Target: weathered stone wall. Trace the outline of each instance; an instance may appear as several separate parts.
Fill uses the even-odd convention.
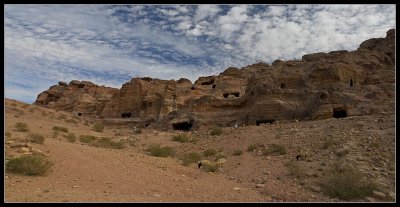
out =
[[[67,111],[77,111],[93,113],[105,118],[131,118],[155,121],[150,126],[165,129],[172,129],[174,124],[187,123],[194,128],[209,125],[231,126],[236,123],[241,124],[254,124],[268,120],[318,119],[336,116],[352,116],[382,113],[394,113],[395,61],[395,30],[388,30],[386,38],[374,38],[363,42],[356,51],[337,51],[304,55],[301,61],[286,61],[276,60],[270,65],[263,63],[257,63],[240,69],[231,67],[216,76],[201,77],[193,83],[189,79],[169,80],[163,80],[148,78],[134,78],[129,82],[124,84],[120,90],[97,86],[92,83],[83,81],[73,81],[69,84],[62,82],[39,95],[35,104]]]

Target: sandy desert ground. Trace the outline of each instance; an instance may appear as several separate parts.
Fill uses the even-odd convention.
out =
[[[25,154],[40,150],[54,164],[46,175],[31,176],[5,172],[5,202],[349,202],[395,202],[395,115],[364,116],[307,121],[290,121],[258,126],[244,126],[223,128],[223,133],[218,136],[209,135],[211,130],[206,128],[195,131],[161,131],[144,127],[141,134],[134,134],[130,126],[122,125],[105,125],[103,133],[92,130],[95,120],[78,116],[65,112],[48,109],[12,100],[5,99],[5,152],[6,160],[23,155],[23,146],[29,149]],[[347,200],[330,197],[324,194],[321,186],[327,179],[330,170],[337,161],[346,162],[355,167],[368,178],[373,180],[377,187],[373,194],[367,197]],[[202,155],[204,151],[211,148],[215,149],[226,158],[227,164],[214,173],[206,172],[198,168],[196,163],[186,166],[182,165],[181,157],[186,153],[196,152]],[[122,149],[105,148],[92,146],[79,140],[79,135],[92,135],[98,137],[109,137],[115,140],[122,140],[126,147]],[[172,157],[155,157],[146,153],[146,148],[152,143],[174,147],[176,154]],[[248,151],[248,147],[253,144],[268,146],[276,144],[285,147],[286,155],[264,155],[258,150]],[[62,132],[54,134],[53,126],[65,127],[78,138],[74,142],[70,142],[63,136],[68,133]],[[45,138],[44,144],[30,143],[27,138],[30,133],[42,134]],[[183,143],[172,141],[171,137],[179,134],[186,134],[193,141]],[[18,121],[28,124],[29,132],[16,131],[15,125]],[[301,150],[307,150],[310,156],[304,160],[295,160]],[[233,155],[241,149],[242,154]],[[214,159],[211,157],[203,157],[203,159]]]

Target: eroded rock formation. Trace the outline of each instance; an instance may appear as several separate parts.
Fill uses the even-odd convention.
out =
[[[374,38],[363,42],[356,51],[337,51],[304,55],[301,61],[286,61],[276,60],[271,65],[264,63],[253,64],[240,69],[231,67],[216,76],[201,77],[193,83],[189,80],[183,78],[176,81],[147,78],[134,78],[129,82],[125,83],[120,90],[96,86],[89,82],[72,81],[69,85],[62,82],[39,95],[35,104],[56,109],[86,113],[93,113],[102,118],[132,118],[146,120],[146,124],[161,129],[194,129],[203,125],[210,125],[231,126],[237,124],[255,125],[262,123],[272,123],[277,120],[310,119],[364,115],[382,113],[394,113],[395,105],[395,29],[388,30],[386,38]]]

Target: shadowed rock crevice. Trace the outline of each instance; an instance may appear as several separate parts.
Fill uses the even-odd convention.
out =
[[[187,131],[191,130],[192,126],[193,128],[193,123],[189,122],[179,122],[177,123],[173,123],[172,126],[174,130],[180,130]]]

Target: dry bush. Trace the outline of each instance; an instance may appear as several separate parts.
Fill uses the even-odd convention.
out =
[[[234,156],[238,156],[243,154],[243,151],[238,149],[236,150],[234,150],[233,153]]]
[[[65,122],[69,123],[78,124],[78,122],[74,119],[67,119],[69,120],[65,120]]]
[[[104,128],[104,126],[103,125],[99,123],[95,123],[92,128],[92,130],[99,132],[103,132]]]
[[[22,132],[28,132],[29,130],[28,125],[25,123],[17,122],[15,125],[16,130]]]
[[[173,141],[177,141],[181,143],[187,142],[189,141],[189,137],[186,135],[177,135],[173,136],[171,140]]]
[[[217,154],[217,150],[212,148],[208,148],[210,149],[206,149],[203,153],[204,156],[206,157],[213,156]]]
[[[90,126],[89,122],[87,121],[86,120],[83,124],[83,125],[88,126]]]
[[[274,144],[269,145],[266,149],[265,147],[262,152],[264,156],[265,155],[282,155],[286,154],[286,148],[282,145]]]
[[[210,163],[212,164],[203,165],[202,170],[206,172],[217,172],[218,170],[218,165],[215,163]]]
[[[11,158],[6,164],[6,171],[8,172],[20,174],[31,175],[41,175],[46,174],[51,167],[53,163],[52,162],[48,160],[48,158],[42,155],[38,154],[31,154],[33,155],[29,155],[15,158]]]
[[[67,133],[68,133],[68,129],[64,127],[56,126],[55,125],[52,129],[55,131],[61,131]]]
[[[355,198],[364,198],[373,194],[373,190],[376,190],[376,186],[373,182],[360,172],[356,166],[348,164],[343,167],[343,164],[334,164],[333,168],[328,172],[325,178],[326,180],[322,183],[322,187],[323,193],[331,197],[335,197],[347,200]]]
[[[29,134],[28,139],[29,137],[29,141],[34,143],[43,144],[45,139],[43,135],[37,134]]]
[[[97,137],[90,135],[80,135],[80,142],[87,143],[89,143],[97,139]]]
[[[168,146],[160,147],[160,145],[158,144],[152,144],[145,150],[150,153],[150,155],[158,157],[165,157],[172,156],[176,153],[175,152],[173,148]]]
[[[195,163],[201,160],[201,155],[199,153],[193,152],[191,153],[186,154],[182,157],[183,165],[186,166],[187,166],[193,163]]]
[[[297,178],[302,178],[306,177],[305,169],[304,169],[295,161],[291,161],[285,164],[285,165],[288,169],[289,173],[293,176]]]
[[[30,106],[28,105],[30,104],[22,104],[22,106],[21,107],[25,109]]]
[[[211,129],[211,131],[210,135],[214,136],[218,135],[217,136],[222,134],[223,133],[223,129],[219,127],[215,126]]]
[[[8,139],[9,138],[11,137],[11,133],[10,132],[6,132],[5,135]]]
[[[123,142],[117,142],[113,141],[109,138],[105,137],[101,137],[97,142],[91,142],[91,145],[97,147],[108,148],[121,149],[125,148],[125,146]]]
[[[68,135],[62,135],[70,142],[75,142],[76,141],[76,137],[75,134],[71,133],[66,134]]]
[[[35,109],[36,108],[29,108],[29,110],[28,111],[32,113],[34,113]]]

